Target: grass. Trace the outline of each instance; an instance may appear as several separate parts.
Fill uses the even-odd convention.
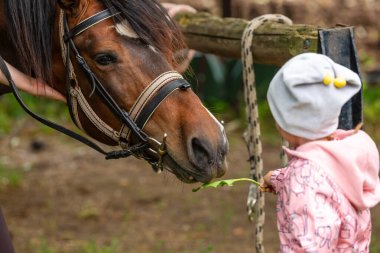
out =
[[[67,111],[67,106],[60,102],[51,101],[40,97],[34,97],[29,95],[23,94],[22,97],[27,105],[32,111],[42,115],[50,120],[55,120],[67,122],[69,118]],[[27,117],[29,117],[25,111],[21,107],[12,95],[13,94],[8,94],[0,97],[0,136],[3,134],[8,134],[12,129],[12,127],[17,120]]]
[[[55,253],[57,252],[54,247],[50,246],[46,238],[42,237],[32,243],[31,248],[32,252],[35,253]]]
[[[110,244],[111,245],[100,245],[93,240],[86,243],[85,244],[83,247],[83,253],[115,253],[120,251],[118,251],[119,247],[119,241],[115,239],[113,239]]]
[[[18,168],[14,168],[6,166],[0,161],[0,189],[3,189],[7,187],[17,187],[21,185],[24,175],[24,171]]]
[[[98,219],[100,214],[98,209],[96,206],[89,202],[85,202],[84,206],[83,206],[78,215],[80,219],[89,220],[94,220]]]
[[[373,87],[369,87],[365,84],[364,83],[363,90],[363,109],[365,128],[368,133],[374,138],[376,142],[380,142],[380,132],[378,127],[379,123],[380,105],[380,99],[379,101],[380,93],[380,87],[378,86]]]
[[[210,245],[208,245],[208,246],[200,251],[200,253],[211,253],[215,252],[215,250],[214,246]]]
[[[226,203],[225,201],[221,201],[220,208],[224,212],[221,212],[218,221],[220,228],[221,233],[227,235],[230,230],[231,230],[232,222],[233,218],[235,214],[233,208]]]
[[[118,240],[117,239],[113,239],[108,245],[101,245],[94,240],[90,240],[86,242],[85,242],[80,246],[72,251],[68,252],[65,251],[64,253],[78,253],[76,252],[85,253],[116,253],[121,252],[119,248],[120,248],[120,244]],[[59,253],[63,252],[59,249],[59,247],[52,246],[52,245],[48,243],[47,239],[45,237],[41,237],[36,241],[32,243],[31,250],[32,253]]]
[[[149,253],[193,253],[195,252],[193,251],[184,250],[178,251],[171,249],[169,249],[168,242],[164,240],[158,240],[156,244],[152,251],[149,251]],[[194,253],[215,253],[216,251],[215,247],[213,245],[209,244],[207,245],[203,240],[201,241],[197,241],[197,244],[201,244],[199,246],[199,251],[197,251]]]
[[[380,252],[380,241],[374,233],[372,233],[371,244],[370,243],[370,248],[369,252],[372,253],[376,253]]]

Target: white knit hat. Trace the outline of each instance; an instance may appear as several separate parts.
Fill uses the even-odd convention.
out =
[[[284,130],[290,134],[312,140],[328,136],[334,132],[338,127],[339,115],[344,104],[361,89],[361,82],[359,77],[356,73],[345,67],[334,62],[326,56],[320,54],[310,53],[305,53],[294,57],[287,62],[276,74],[272,80],[268,90],[267,97],[272,115],[279,126]]]

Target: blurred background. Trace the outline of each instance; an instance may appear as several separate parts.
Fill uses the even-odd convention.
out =
[[[108,161],[87,148],[38,124],[25,115],[10,94],[0,98],[0,201],[18,253],[72,253],[76,252],[115,253],[201,253],[254,252],[253,224],[248,221],[245,208],[248,186],[244,184],[218,190],[210,189],[194,193],[190,190],[197,185],[185,185],[168,173],[155,174],[148,165],[133,158],[119,161]],[[363,104],[365,129],[375,140],[380,148],[380,21],[380,0],[318,0],[305,2],[300,0],[175,0],[167,2],[190,4],[200,11],[206,11],[218,16],[235,17],[250,19],[262,14],[281,13],[291,18],[293,22],[331,28],[337,24],[355,25],[359,63],[363,79]],[[243,100],[242,68],[239,60],[222,58],[212,55],[196,53],[191,64],[193,75],[187,75],[197,93],[205,104],[220,120],[224,120],[230,144],[229,170],[225,178],[247,177],[249,173],[248,156],[242,137],[245,126],[245,106]],[[256,65],[260,115],[264,146],[264,170],[276,169],[280,164],[280,139],[276,131],[265,98],[267,86],[277,69],[272,66]],[[66,107],[58,103],[25,96],[32,109],[67,126],[72,127]],[[265,235],[265,246],[268,253],[278,251],[278,240],[275,219],[275,196],[267,195]],[[373,233],[370,252],[380,252],[380,207],[372,209]]]

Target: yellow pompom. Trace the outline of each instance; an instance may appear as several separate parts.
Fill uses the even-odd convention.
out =
[[[334,80],[333,76],[330,74],[326,74],[323,79],[324,86],[325,84],[326,86],[331,84]]]
[[[334,83],[335,87],[339,89],[345,87],[347,85],[347,81],[343,78],[339,77],[334,79]]]

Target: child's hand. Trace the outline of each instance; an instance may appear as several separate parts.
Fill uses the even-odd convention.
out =
[[[259,190],[259,191],[264,192],[266,192],[275,193],[275,192],[271,184],[270,179],[273,172],[274,171],[269,171],[263,178],[260,183]]]

